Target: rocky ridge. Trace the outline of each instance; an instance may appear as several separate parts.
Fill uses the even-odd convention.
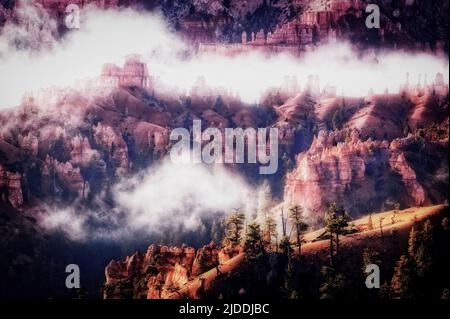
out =
[[[180,289],[184,286],[193,278],[227,261],[238,253],[235,249],[218,247],[215,243],[212,243],[199,249],[184,246],[180,247],[174,247],[151,245],[148,249],[145,255],[138,252],[131,256],[126,258],[124,262],[111,261],[105,270],[106,282],[104,290],[104,298],[109,299],[121,298],[150,299],[164,299]]]

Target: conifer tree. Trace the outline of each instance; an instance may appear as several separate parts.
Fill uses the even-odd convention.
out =
[[[373,230],[373,224],[372,217],[372,213],[370,213],[368,219],[367,228],[369,231]]]
[[[280,242],[280,247],[281,253],[282,255],[287,257],[287,258],[290,262],[290,257],[292,252],[291,245],[289,238],[287,236],[283,236],[283,237]]]
[[[362,255],[363,259],[363,273],[365,273],[366,267],[371,264],[377,264],[377,266],[380,262],[379,257],[379,253],[376,251],[369,248],[365,248]]]
[[[398,202],[394,204],[394,208],[393,215],[391,218],[391,223],[394,224],[396,223],[396,220],[395,219],[397,215],[399,212],[400,208],[400,204]]]
[[[347,213],[339,210],[336,203],[332,203],[328,208],[326,215],[326,230],[330,237],[330,261],[333,265],[334,250],[333,243],[334,239],[336,243],[336,254],[340,253],[339,252],[339,236],[348,225],[350,219]],[[340,211],[343,214],[339,215]]]
[[[408,252],[409,256],[414,258],[414,256],[418,248],[419,244],[419,235],[414,226],[411,229],[409,236],[408,243]]]
[[[282,289],[283,295],[288,299],[296,299],[298,295],[293,286],[294,282],[294,275],[293,270],[294,268],[292,262],[292,250],[290,241],[287,236],[283,236],[280,242],[280,250],[282,255],[285,259],[286,264],[284,272],[284,283]]]
[[[347,212],[343,211],[341,216],[338,216],[336,234],[336,252],[338,255],[339,251],[339,237],[348,226],[348,224],[350,220],[350,218]]]
[[[277,237],[277,225],[275,220],[271,212],[266,212],[264,215],[264,240],[267,246],[270,248],[272,244],[272,239]]]
[[[431,221],[427,220],[424,224],[422,230],[418,230],[418,224],[416,223],[411,229],[408,241],[408,256],[402,256],[398,262],[391,283],[391,287],[394,298],[411,298],[415,296],[418,296],[424,293],[423,289],[427,287],[426,278],[428,278],[433,269],[433,258],[431,248],[433,240],[433,228]]]
[[[305,231],[309,228],[308,224],[306,224],[303,220],[303,208],[299,206],[295,206],[290,209],[290,211],[289,218],[292,224],[296,237],[296,242],[298,249],[298,253],[299,259],[301,256],[301,245]]]
[[[245,242],[244,246],[246,254],[249,259],[257,259],[263,255],[264,251],[264,247],[261,232],[260,225],[255,222],[253,222],[248,225],[247,229]]]
[[[321,293],[320,299],[336,299],[342,296],[346,286],[346,280],[344,275],[340,273],[336,272],[335,268],[327,266],[323,266],[321,270],[322,275],[324,278],[324,282],[319,289],[320,295]]]
[[[380,236],[383,240],[384,237],[383,228],[383,222],[385,218],[383,217],[379,219]]]
[[[335,203],[332,203],[329,207],[326,214],[326,232],[328,233],[330,241],[329,251],[330,259],[330,264],[333,265],[334,251],[334,243],[333,245],[334,235],[336,230],[337,220],[337,208]]]
[[[391,281],[391,290],[394,298],[401,299],[407,299],[413,296],[412,292],[413,272],[410,259],[406,256],[402,255],[395,268],[393,277]]]
[[[431,272],[433,267],[433,258],[431,250],[432,245],[433,241],[433,226],[430,220],[427,220],[424,224],[423,229],[420,234],[418,241],[417,246],[412,257],[414,258],[416,272],[419,277],[423,278]]]
[[[230,215],[226,221],[225,225],[226,227],[226,240],[232,244],[233,246],[238,245],[241,241],[241,233],[243,229],[245,220],[245,216],[243,213],[239,212],[239,209],[236,209],[234,213]]]

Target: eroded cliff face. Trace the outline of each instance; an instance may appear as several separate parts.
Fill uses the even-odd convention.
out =
[[[424,188],[420,184],[417,180],[417,177],[415,172],[408,162],[403,152],[397,152],[393,151],[390,158],[389,162],[391,169],[399,173],[401,177],[403,183],[408,194],[413,201],[416,206],[424,204],[426,197]]]
[[[237,249],[224,248],[220,249],[215,243],[211,243],[199,249],[184,246],[180,247],[174,247],[151,245],[145,254],[137,253],[130,257],[127,257],[124,262],[111,261],[105,270],[106,281],[104,291],[104,298],[109,299],[124,298],[147,299],[163,299],[179,290],[193,278],[225,262],[238,253]]]
[[[364,212],[364,210],[379,208],[391,201],[399,201],[406,205],[417,206],[424,204],[428,199],[424,189],[417,179],[415,172],[406,158],[405,152],[398,145],[398,140],[391,143],[385,141],[361,140],[357,131],[353,130],[345,139],[340,132],[327,133],[323,131],[315,138],[309,150],[298,155],[295,170],[288,176],[285,191],[285,199],[289,205],[299,205],[316,214],[323,215],[327,206],[332,202],[341,202],[351,212]],[[401,188],[392,192],[394,185]]]
[[[43,166],[42,167],[42,190],[47,194],[53,196],[57,195],[57,192],[64,191],[72,195],[72,196],[84,198],[87,193],[85,181],[81,174],[80,167],[76,167],[70,162],[62,163],[55,159],[49,156],[47,156]],[[56,179],[60,182],[60,187],[56,187]]]
[[[290,205],[297,204],[320,216],[329,202],[341,202],[356,214],[384,208],[385,204],[395,201],[408,205],[444,202],[440,185],[448,183],[444,178],[433,185],[434,175],[442,176],[449,170],[443,164],[439,167],[434,163],[448,146],[448,130],[442,129],[448,121],[448,88],[440,73],[430,85],[405,86],[402,93],[346,99],[320,90],[319,79],[310,78],[310,84],[301,91],[295,78],[287,79],[283,86],[270,93],[260,106],[248,105],[232,94],[208,86],[200,79],[189,94],[178,92],[167,92],[156,84],[154,88],[147,87],[148,75],[146,66],[135,56],[130,56],[118,76],[123,76],[122,71],[137,81],[125,82],[105,80],[105,72],[100,77],[100,82],[105,81],[111,85],[108,92],[94,86],[90,91],[48,89],[35,96],[25,96],[23,106],[0,113],[0,162],[3,167],[2,187],[3,201],[17,208],[35,198],[45,203],[49,200],[69,204],[78,199],[87,199],[87,205],[99,194],[106,194],[121,177],[132,175],[162,159],[170,148],[169,134],[173,128],[182,127],[191,130],[193,119],[199,119],[207,126],[223,129],[227,127],[277,127],[279,131],[279,161],[295,161],[295,168],[283,184],[283,174],[291,169],[280,169],[271,186],[282,194],[284,186],[284,200]],[[238,172],[260,181],[261,177],[254,174],[249,167],[239,166]],[[425,152],[416,147],[418,137],[427,145],[434,146]],[[433,122],[439,124],[439,130],[432,131]],[[423,154],[424,158],[415,159],[413,154]],[[311,142],[319,129],[323,131]],[[117,68],[108,64],[106,69]]]
[[[168,124],[173,122],[173,115],[160,106],[161,102],[150,96],[143,83],[146,77],[140,66],[145,65],[130,57],[126,63],[127,76],[140,79],[133,83],[116,83],[107,93],[100,87],[92,87],[89,92],[59,89],[44,89],[38,94],[25,96],[22,106],[0,112],[0,186],[2,202],[17,208],[29,204],[34,198],[44,203],[56,200],[66,204],[78,199],[92,199],[112,185],[115,180],[149,165],[153,160],[157,160],[164,156],[169,142],[169,131]]]
[[[196,43],[232,43],[238,45],[238,51],[244,51],[248,44],[285,48],[281,51],[300,54],[302,50],[291,50],[295,47],[305,48],[319,42],[325,42],[339,38],[366,45],[365,39],[369,38],[379,46],[397,47],[405,45],[410,48],[426,46],[441,53],[448,48],[447,17],[444,13],[449,4],[444,1],[433,3],[426,1],[419,1],[413,6],[394,7],[384,1],[373,1],[381,7],[382,20],[378,33],[369,32],[364,26],[366,4],[361,1],[332,1],[298,0],[294,1],[284,0],[273,1],[251,0],[247,1],[235,0],[226,1],[210,0],[189,0],[159,1],[129,0],[125,1],[111,0],[93,0],[55,1],[41,0],[30,3],[23,1],[9,1],[0,4],[0,27],[18,22],[28,26],[29,36],[18,35],[19,47],[36,49],[49,48],[69,31],[65,24],[66,7],[71,4],[77,5],[81,8],[120,9],[125,7],[141,10],[147,10],[161,13],[172,27],[186,39]],[[419,25],[411,20],[410,16],[415,16],[425,22]],[[390,13],[401,8],[402,15],[394,17]],[[230,46],[224,49],[229,54],[236,50],[236,46]],[[424,45],[422,40],[425,36],[429,43]],[[437,31],[430,34],[429,29]],[[34,14],[27,14],[31,9]],[[28,3],[27,8],[22,3]]]

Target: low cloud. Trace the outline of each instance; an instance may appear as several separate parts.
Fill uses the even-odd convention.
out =
[[[200,76],[204,76],[208,85],[222,87],[239,94],[244,101],[251,103],[259,101],[262,93],[269,88],[281,86],[286,75],[296,76],[301,87],[305,87],[310,75],[319,75],[322,87],[328,85],[337,87],[338,93],[348,96],[365,96],[371,88],[376,93],[382,93],[387,89],[391,92],[397,92],[400,86],[405,83],[407,71],[410,75],[410,80],[413,85],[426,75],[431,83],[436,73],[443,73],[448,82],[448,58],[425,54],[409,53],[401,51],[387,51],[374,56],[370,54],[361,56],[347,43],[334,43],[319,47],[305,55],[300,59],[283,54],[270,57],[256,53],[230,57],[213,53],[195,55],[188,59],[183,54],[188,47],[179,36],[170,31],[163,18],[157,14],[137,12],[131,9],[112,10],[101,10],[92,7],[82,10],[81,29],[71,32],[60,41],[51,41],[53,45],[52,49],[43,49],[32,54],[27,50],[17,50],[16,45],[12,51],[8,44],[12,43],[42,43],[43,39],[52,38],[52,31],[42,34],[7,24],[0,36],[0,51],[3,52],[0,64],[0,107],[10,107],[18,105],[24,93],[55,85],[60,86],[71,86],[78,80],[98,76],[104,63],[122,64],[126,55],[135,53],[142,55],[148,64],[151,75],[159,79],[162,84],[174,87],[180,91],[190,89],[197,81]],[[36,9],[24,9],[23,15],[28,16],[33,25],[45,25],[51,30],[56,23],[42,13],[36,15]],[[6,45],[9,49],[5,51],[1,50]]]
[[[209,167],[198,164],[174,164],[168,161],[156,169],[152,169],[142,178],[124,182],[116,187],[117,203],[127,211],[130,217],[130,227],[135,228],[145,228],[149,230],[155,230],[160,224],[173,225],[181,224],[184,229],[191,230],[195,229],[202,218],[231,212],[235,208],[240,208],[244,211],[251,211],[255,209],[248,205],[253,196],[254,190],[238,176],[227,171],[223,166]]]
[[[13,107],[19,105],[24,93],[54,86],[63,87],[71,87],[79,80],[96,77],[100,74],[103,64],[110,63],[123,64],[125,57],[132,53],[149,56],[157,53],[165,59],[173,59],[172,55],[183,50],[184,43],[169,31],[168,27],[159,15],[150,13],[142,13],[128,9],[115,10],[111,9],[103,10],[90,6],[83,10],[81,16],[81,28],[71,32],[58,42],[52,36],[52,28],[56,28],[56,21],[43,13],[39,13],[43,10],[34,5],[22,3],[21,16],[32,27],[7,23],[0,35],[0,85],[2,89],[0,95],[0,107]],[[39,31],[43,24],[49,31]]]
[[[85,215],[75,213],[73,208],[70,207],[65,209],[59,210],[51,210],[43,215],[40,219],[40,223],[41,227],[48,231],[55,232],[61,232],[65,234],[69,238],[73,240],[78,241],[86,239],[87,234],[85,229],[87,218]]]
[[[41,218],[40,226],[51,231],[61,231],[73,240],[80,241],[105,239],[110,240],[135,239],[140,236],[152,235],[164,238],[165,232],[170,231],[194,231],[202,227],[204,220],[222,218],[237,209],[244,213],[251,218],[255,216],[258,210],[267,204],[260,194],[261,190],[267,191],[267,183],[260,187],[251,186],[240,177],[221,166],[207,166],[203,164],[176,164],[166,161],[137,176],[129,179],[123,180],[113,188],[113,195],[116,206],[112,209],[100,204],[97,210],[91,210],[73,206],[61,210],[55,209],[49,209]]]

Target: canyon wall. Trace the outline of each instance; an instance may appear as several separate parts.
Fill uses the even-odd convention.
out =
[[[403,152],[387,141],[375,141],[370,140],[362,141],[359,137],[358,133],[355,129],[346,140],[341,140],[335,132],[327,133],[322,131],[314,140],[309,150],[298,155],[294,171],[288,175],[285,190],[285,199],[288,205],[299,205],[305,208],[308,212],[322,216],[330,203],[335,202],[340,203],[351,212],[364,212],[365,204],[371,203],[375,206],[382,206],[384,202],[399,200],[405,205],[412,206],[418,206],[428,202],[424,189],[417,180],[414,170],[407,161]],[[391,194],[392,185],[402,188]]]

